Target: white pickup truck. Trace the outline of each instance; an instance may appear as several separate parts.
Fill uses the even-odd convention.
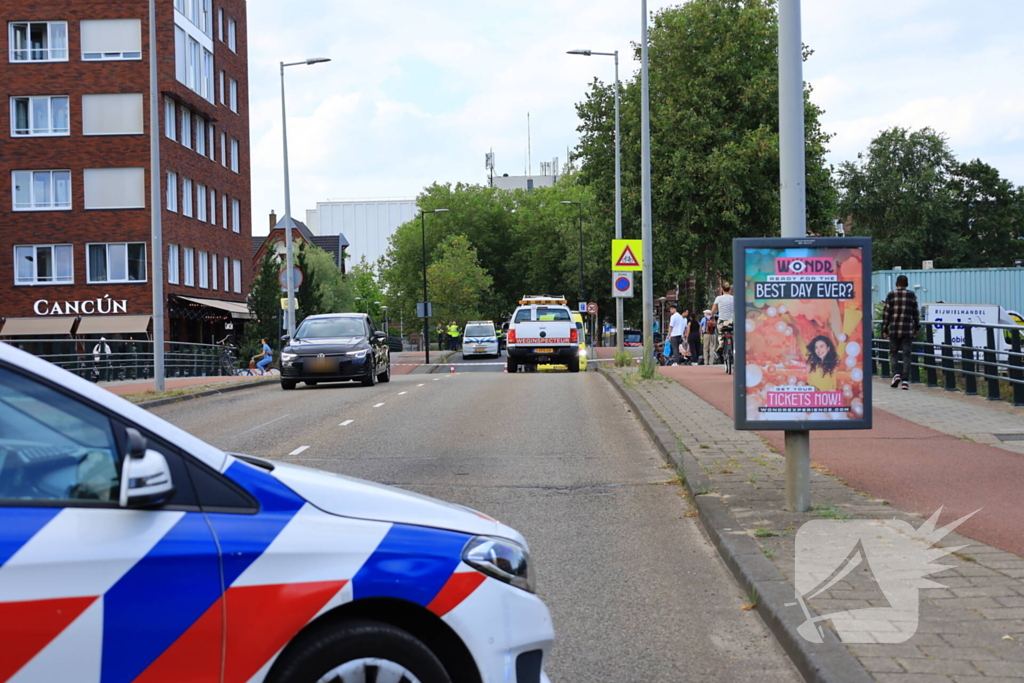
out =
[[[579,334],[572,316],[572,312],[564,297],[542,296],[525,296],[520,302],[511,319],[507,339],[507,372],[512,373],[517,372],[520,366],[536,366],[542,364],[559,364],[567,366],[570,372],[578,372],[580,368],[579,353]]]

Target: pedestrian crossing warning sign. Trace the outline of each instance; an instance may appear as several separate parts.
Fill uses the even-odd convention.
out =
[[[642,240],[630,239],[616,239],[612,241],[612,271],[637,271],[642,270]]]

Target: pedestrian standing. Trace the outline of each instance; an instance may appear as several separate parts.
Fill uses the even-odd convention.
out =
[[[711,365],[714,348],[714,336],[716,324],[711,314],[711,309],[705,309],[700,324],[702,337],[703,355],[703,363],[706,365]]]
[[[686,335],[687,345],[690,353],[689,360],[691,364],[699,364],[702,356],[701,345],[701,326],[694,313],[688,311],[688,321],[686,331]]]
[[[678,306],[674,303],[670,305],[671,316],[669,323],[669,339],[671,346],[671,363],[678,364],[682,363],[681,350],[684,338],[686,322],[678,310]]]
[[[909,390],[909,381],[911,374],[911,359],[912,343],[920,328],[919,305],[915,294],[908,289],[908,279],[906,275],[898,275],[895,289],[888,294],[884,306],[882,324],[882,336],[889,339],[890,363],[893,374],[891,387],[896,388],[902,384],[902,390]],[[902,373],[898,371],[901,353],[902,355]]]
[[[436,328],[438,340],[438,350],[440,351],[446,349],[446,337],[445,328],[439,321]]]
[[[460,331],[455,321],[451,321],[447,328],[447,332],[449,339],[449,350],[453,351],[457,350],[457,343]]]

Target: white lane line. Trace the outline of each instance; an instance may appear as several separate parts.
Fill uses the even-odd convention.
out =
[[[286,414],[279,417],[264,423],[243,431],[233,435],[227,438],[232,438],[243,435],[247,433],[265,426],[290,416],[290,414]]]
[[[433,381],[439,381],[440,378],[433,378]]]
[[[377,408],[378,408],[386,404],[383,402],[380,403],[376,404],[372,407]]]
[[[307,445],[305,445],[297,448],[288,454],[291,456],[299,455],[300,454],[309,448],[311,447]]]
[[[354,422],[354,421],[355,420],[349,419],[339,424],[339,426],[346,426]]]
[[[398,395],[404,395],[408,393],[405,391],[401,391],[403,392],[399,392]]]
[[[421,387],[425,385],[421,383],[422,384],[417,384],[417,387]]]

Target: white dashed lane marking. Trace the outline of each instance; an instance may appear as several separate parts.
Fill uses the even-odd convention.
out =
[[[408,393],[405,391],[401,391],[403,392],[399,392],[398,395],[404,395]]]
[[[292,456],[298,455],[306,450],[311,447],[307,445],[305,445],[297,448],[291,452],[288,454]]]
[[[417,387],[421,387],[425,385],[421,383],[422,384],[417,384]]]
[[[378,408],[386,404],[383,402],[380,403],[376,404],[372,407],[377,408]]]
[[[346,426],[354,422],[354,421],[355,420],[349,419],[339,424],[339,426]]]

